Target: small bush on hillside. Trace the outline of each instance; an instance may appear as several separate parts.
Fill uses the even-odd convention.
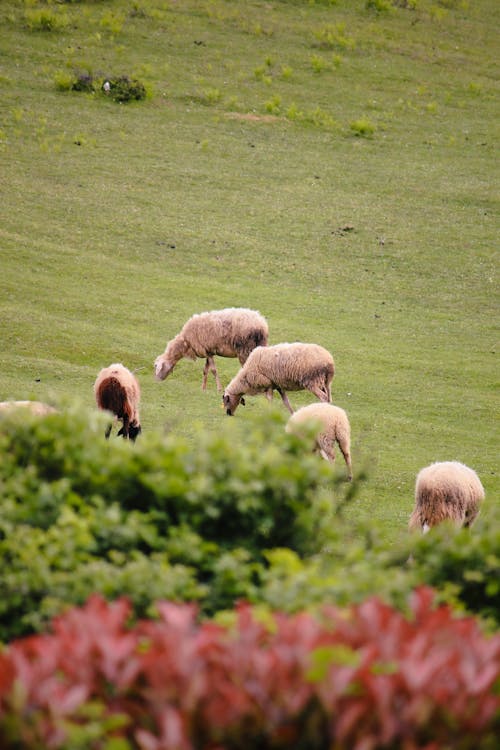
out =
[[[119,103],[123,103],[131,101],[136,101],[145,99],[147,94],[145,85],[136,79],[131,79],[127,76],[107,78],[103,85],[103,90],[110,98]]]
[[[350,122],[349,127],[352,132],[355,136],[362,137],[371,137],[374,133],[376,129],[375,125],[369,120],[365,118],[363,118]]]

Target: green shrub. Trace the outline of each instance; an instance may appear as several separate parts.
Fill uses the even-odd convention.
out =
[[[137,100],[142,100],[146,98],[147,94],[145,85],[136,79],[131,79],[127,76],[107,78],[103,85],[104,92],[110,96],[110,98],[119,103],[122,103]]]
[[[153,601],[162,598],[199,600],[205,613],[232,606],[236,598],[249,597],[259,584],[265,564],[264,550],[282,546],[294,549],[299,556],[318,550],[328,531],[324,524],[326,498],[315,497],[322,481],[334,479],[330,465],[304,452],[303,444],[285,433],[281,414],[253,426],[244,445],[235,437],[231,420],[224,421],[216,435],[199,430],[192,447],[181,440],[154,435],[145,436],[138,445],[104,440],[103,418],[76,411],[38,419],[25,415],[12,415],[0,421],[0,640],[37,629],[68,603],[82,603],[93,590],[111,598],[127,592],[138,614],[146,613]]]
[[[43,8],[41,9],[32,9],[26,10],[25,15],[26,25],[30,31],[40,31],[44,32],[61,31],[67,28],[69,22],[67,16],[49,8]]]
[[[468,612],[478,614],[490,622],[496,627],[500,626],[500,511],[494,502],[481,513],[478,520],[472,528],[457,530],[445,524],[435,528],[429,533],[418,539],[412,555],[412,578],[415,583],[424,582],[435,587],[441,594],[441,598],[452,603]]]

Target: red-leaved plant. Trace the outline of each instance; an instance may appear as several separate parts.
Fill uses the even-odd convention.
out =
[[[292,616],[276,614],[261,623],[246,604],[238,607],[235,626],[225,627],[210,622],[198,623],[194,606],[158,603],[159,619],[127,625],[131,609],[125,599],[110,603],[94,595],[83,608],[74,608],[55,620],[52,633],[13,641],[0,656],[0,748],[72,748],[72,743],[89,748],[104,748],[111,739],[121,747],[145,750],[264,750],[274,748],[310,750],[457,750],[493,748],[500,725],[500,635],[485,637],[472,617],[457,619],[448,606],[434,607],[432,590],[423,588],[412,593],[410,618],[375,598],[347,609],[325,608],[319,617],[304,613]]]

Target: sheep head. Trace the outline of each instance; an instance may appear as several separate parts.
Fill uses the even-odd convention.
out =
[[[175,366],[176,362],[166,359],[164,354],[157,357],[154,363],[155,375],[156,380],[163,381],[171,372]]]
[[[233,416],[239,404],[243,406],[245,405],[245,400],[243,396],[239,394],[231,394],[225,391],[223,398],[223,405],[226,411],[226,415]]]

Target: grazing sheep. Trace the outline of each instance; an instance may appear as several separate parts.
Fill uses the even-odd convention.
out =
[[[122,427],[117,434],[134,441],[141,432],[141,428],[138,408],[140,400],[140,387],[136,376],[120,363],[116,363],[104,368],[100,371],[94,384],[94,392],[98,408],[112,412],[118,420],[122,420]],[[105,432],[106,439],[111,434],[112,422]]]
[[[56,413],[56,409],[49,405],[38,401],[23,400],[19,401],[8,401],[0,402],[0,411],[10,411],[14,409],[21,408],[29,410],[33,414],[37,416],[45,416],[49,414]]]
[[[223,402],[227,415],[233,415],[239,403],[244,404],[243,394],[255,395],[264,392],[272,394],[272,390],[277,390],[289,412],[294,413],[285,391],[309,390],[323,402],[331,402],[331,384],[334,374],[334,362],[330,353],[318,344],[298,343],[283,343],[267,347],[258,347],[252,351],[246,362],[226,388],[223,397]]]
[[[319,452],[323,458],[332,462],[335,458],[334,450],[337,443],[344,457],[348,471],[348,479],[352,481],[352,466],[350,450],[350,423],[346,412],[341,408],[333,404],[317,402],[304,406],[291,415],[286,426],[286,431],[299,436],[304,434],[304,427],[315,425],[317,429],[314,438],[314,450]]]
[[[178,361],[184,357],[194,360],[198,358],[206,358],[203,374],[202,389],[206,391],[208,373],[213,372],[218,390],[223,390],[214,361],[214,355],[232,358],[237,357],[243,366],[252,350],[257,346],[268,346],[268,326],[265,318],[256,311],[244,308],[229,308],[194,315],[184,325],[180,332],[168,343],[164,353],[157,357],[154,364],[156,380],[163,380],[170,374]]]
[[[415,490],[415,507],[410,517],[409,524],[410,529],[420,528],[425,533],[433,526],[445,520],[450,520],[461,526],[470,527],[479,513],[479,506],[485,495],[483,487],[476,473],[471,469],[458,461],[435,462],[422,469],[417,476]]]

